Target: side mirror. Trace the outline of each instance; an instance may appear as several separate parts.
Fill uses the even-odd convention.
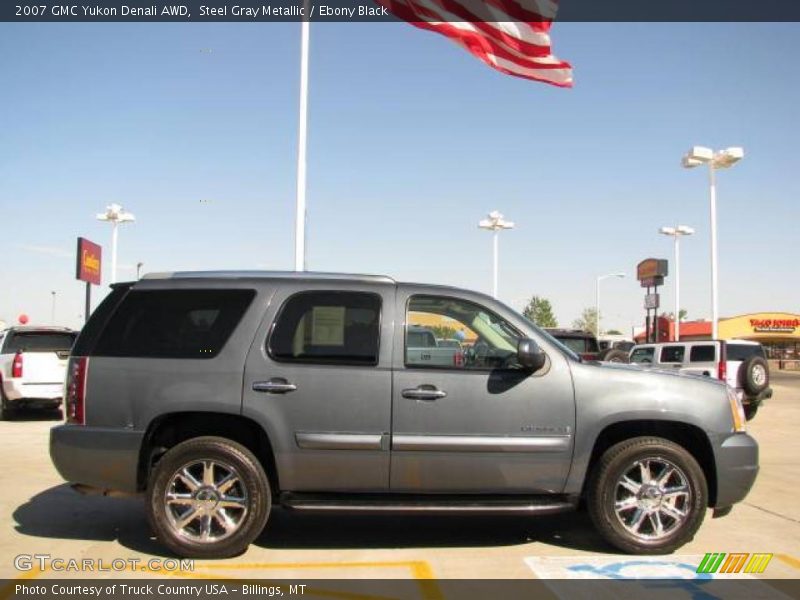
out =
[[[517,357],[519,364],[525,368],[535,372],[541,369],[546,364],[546,355],[534,340],[527,338],[523,338],[519,340],[517,352]]]

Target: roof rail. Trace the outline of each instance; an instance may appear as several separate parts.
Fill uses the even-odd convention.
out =
[[[221,271],[188,271],[148,273],[141,278],[147,280],[172,279],[274,279],[356,281],[396,284],[393,278],[381,275],[350,274],[340,273],[280,271],[232,270],[223,270]]]

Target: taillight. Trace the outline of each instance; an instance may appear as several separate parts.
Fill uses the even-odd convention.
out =
[[[724,342],[720,342],[720,358],[718,366],[718,379],[722,381],[727,381],[727,357],[726,346]]]
[[[454,366],[459,367],[463,367],[464,365],[464,356],[463,354],[460,350],[454,353]]]
[[[14,378],[21,378],[23,375],[23,356],[21,352],[17,352],[14,357],[12,364],[11,375]]]
[[[85,407],[86,385],[89,358],[85,357],[79,357],[75,358],[71,358],[69,362],[66,384],[65,404],[66,408],[66,419],[68,423],[84,425],[85,421]]]

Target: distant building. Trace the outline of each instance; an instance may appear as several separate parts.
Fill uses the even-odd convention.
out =
[[[763,344],[770,358],[800,358],[800,314],[776,312],[767,312],[763,313],[755,313],[720,319],[718,327],[719,340],[740,339],[757,341]],[[704,340],[711,339],[711,321],[683,321],[680,325],[680,337],[682,341]],[[674,321],[667,317],[659,317],[657,323],[658,341],[674,341]],[[635,335],[635,341],[640,343],[645,341],[645,332],[643,331]]]

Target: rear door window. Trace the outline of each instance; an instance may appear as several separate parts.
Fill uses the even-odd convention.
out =
[[[131,290],[114,313],[101,335],[92,354],[96,356],[158,358],[189,358],[206,359],[215,357],[222,349],[254,297],[256,291],[244,289],[183,289],[179,290]]]
[[[661,351],[660,363],[682,363],[685,355],[685,346],[681,345],[675,345],[671,346],[664,346]]]
[[[321,291],[300,293],[289,298],[280,311],[268,341],[268,353],[276,361],[347,365],[377,365],[379,356],[379,337],[381,306],[381,298],[378,294],[362,292]]]
[[[714,345],[707,344],[705,345],[696,345],[691,347],[690,352],[690,362],[714,362],[716,358],[716,349]]]

